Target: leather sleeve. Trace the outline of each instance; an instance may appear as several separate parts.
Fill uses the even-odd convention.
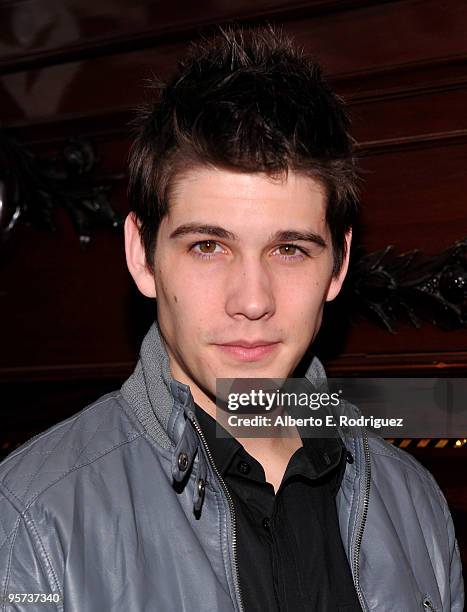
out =
[[[447,568],[447,572],[446,580],[449,582],[445,586],[442,596],[443,600],[443,610],[451,612],[464,612],[464,585],[462,571],[462,565],[459,548],[456,538],[454,526],[447,501],[436,480],[430,472],[426,471],[439,497],[439,501],[443,511],[446,522],[447,540],[449,548],[449,568]]]
[[[450,561],[450,577],[451,612],[464,612],[464,586],[462,572],[462,566],[458,544],[455,536],[454,527],[450,512],[443,494],[439,491],[442,498],[444,512],[446,517],[449,547],[451,552]]]
[[[43,545],[35,523],[27,510],[22,510],[10,491],[1,486],[0,495],[0,612],[7,612],[15,611],[28,612],[36,608],[42,612],[63,611],[62,598],[49,554]],[[48,596],[48,600],[35,603],[21,600],[26,596],[35,594],[44,598]],[[50,601],[53,597],[56,601]]]

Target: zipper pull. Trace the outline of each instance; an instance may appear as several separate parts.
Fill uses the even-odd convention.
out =
[[[197,438],[198,468],[193,497],[193,508],[195,513],[199,516],[204,499],[208,468],[207,464],[207,460],[203,452],[202,448],[203,443],[198,432],[201,430],[194,413],[191,409],[185,409],[185,413],[187,417],[187,424],[190,423],[193,435]]]
[[[428,597],[425,597],[423,600],[423,606],[425,610],[435,611],[435,609],[431,601]]]

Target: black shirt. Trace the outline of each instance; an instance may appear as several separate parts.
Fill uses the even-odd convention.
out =
[[[216,465],[233,498],[237,528],[237,550],[240,586],[245,612],[339,612],[361,612],[350,569],[340,535],[335,500],[346,465],[346,451],[339,437],[324,439],[302,437],[302,446],[290,458],[278,491],[266,480],[263,467],[234,437],[224,430],[226,438],[216,436],[216,420],[195,404],[196,416],[205,436]]]

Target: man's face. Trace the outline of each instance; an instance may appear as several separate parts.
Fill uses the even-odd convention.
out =
[[[153,275],[147,269],[143,281],[134,278],[144,294],[157,297],[158,322],[168,351],[173,376],[190,387],[196,402],[202,402],[207,392],[215,396],[217,378],[259,377],[270,378],[285,378],[293,372],[320,327],[324,302],[338,295],[345,273],[345,264],[339,277],[332,278],[333,256],[330,235],[325,220],[325,194],[320,184],[310,178],[289,171],[288,179],[274,180],[262,174],[249,174],[200,167],[178,181],[172,196],[169,213],[162,221],[158,232]],[[258,343],[268,346],[248,348],[244,345]]]

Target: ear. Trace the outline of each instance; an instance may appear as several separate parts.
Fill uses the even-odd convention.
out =
[[[139,233],[139,226],[137,218],[134,212],[130,212],[126,218],[124,226],[126,260],[129,271],[133,278],[140,292],[147,297],[156,298],[156,290],[154,277],[152,272],[147,264],[145,252]]]
[[[337,275],[332,277],[328,290],[326,297],[326,301],[331,301],[336,298],[340,291],[348,270],[350,253],[350,249],[352,237],[352,228],[347,233],[345,237],[346,247],[346,254],[344,260],[340,269]]]

